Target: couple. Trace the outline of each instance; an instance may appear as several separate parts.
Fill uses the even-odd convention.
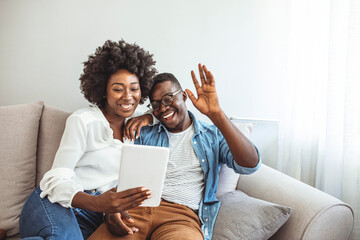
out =
[[[257,170],[260,164],[258,152],[251,142],[231,123],[219,106],[214,79],[210,71],[204,66],[199,64],[200,84],[192,70],[191,74],[197,93],[197,99],[189,89],[183,91],[178,81],[172,74],[166,73],[155,75],[154,62],[151,54],[135,44],[129,44],[121,40],[117,42],[108,41],[94,52],[84,64],[84,72],[80,78],[82,91],[86,99],[96,106],[74,112],[67,120],[63,136],[52,167],[44,176],[38,188],[32,193],[26,202],[20,217],[20,234],[23,239],[87,239],[100,225],[100,228],[90,239],[210,239],[220,203],[215,197],[217,187],[220,164],[224,163],[239,173],[249,174]],[[170,147],[170,157],[160,206],[155,208],[145,207],[137,207],[145,200],[151,197],[151,191],[142,187],[116,192],[117,179],[122,143],[133,141],[138,144]],[[133,115],[138,104],[143,103],[149,95],[151,112],[160,123],[153,125],[154,120],[150,114],[134,117],[127,121]],[[188,96],[200,113],[205,114],[215,125],[209,125],[197,120],[193,114],[187,111],[185,102]]]

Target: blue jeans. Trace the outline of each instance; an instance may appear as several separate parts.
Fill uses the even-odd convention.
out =
[[[95,212],[74,208],[74,209],[62,207],[60,204],[50,202],[47,197],[43,198],[40,197],[41,190],[38,186],[32,193],[26,201],[22,210],[19,221],[20,235],[22,239],[33,240],[37,239],[56,240],[63,239],[76,240],[87,239],[98,227],[103,222],[102,213]],[[85,191],[86,193],[94,195],[100,195],[96,190],[93,194],[89,191]]]

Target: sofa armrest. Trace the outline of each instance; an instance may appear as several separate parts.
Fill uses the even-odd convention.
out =
[[[354,216],[352,208],[348,205],[340,200],[284,174],[263,164],[259,170],[251,175],[241,175],[238,182],[237,189],[238,189],[253,197],[275,203],[292,207],[292,212],[288,220],[270,239],[284,240],[293,239],[315,239],[319,240],[340,239],[348,239],[352,231],[354,220]]]

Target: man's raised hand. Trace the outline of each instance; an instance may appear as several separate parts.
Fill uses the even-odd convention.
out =
[[[195,107],[202,113],[210,118],[215,115],[222,111],[221,110],[218,99],[215,87],[215,81],[213,76],[211,72],[207,69],[205,65],[198,64],[200,78],[201,80],[201,86],[197,79],[193,70],[192,69],[191,74],[198,98],[196,98],[192,92],[188,89],[185,90]]]

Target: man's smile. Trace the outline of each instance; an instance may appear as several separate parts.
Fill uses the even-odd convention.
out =
[[[172,120],[175,114],[175,111],[169,111],[171,112],[166,112],[162,114],[161,119],[166,122],[168,122]]]

